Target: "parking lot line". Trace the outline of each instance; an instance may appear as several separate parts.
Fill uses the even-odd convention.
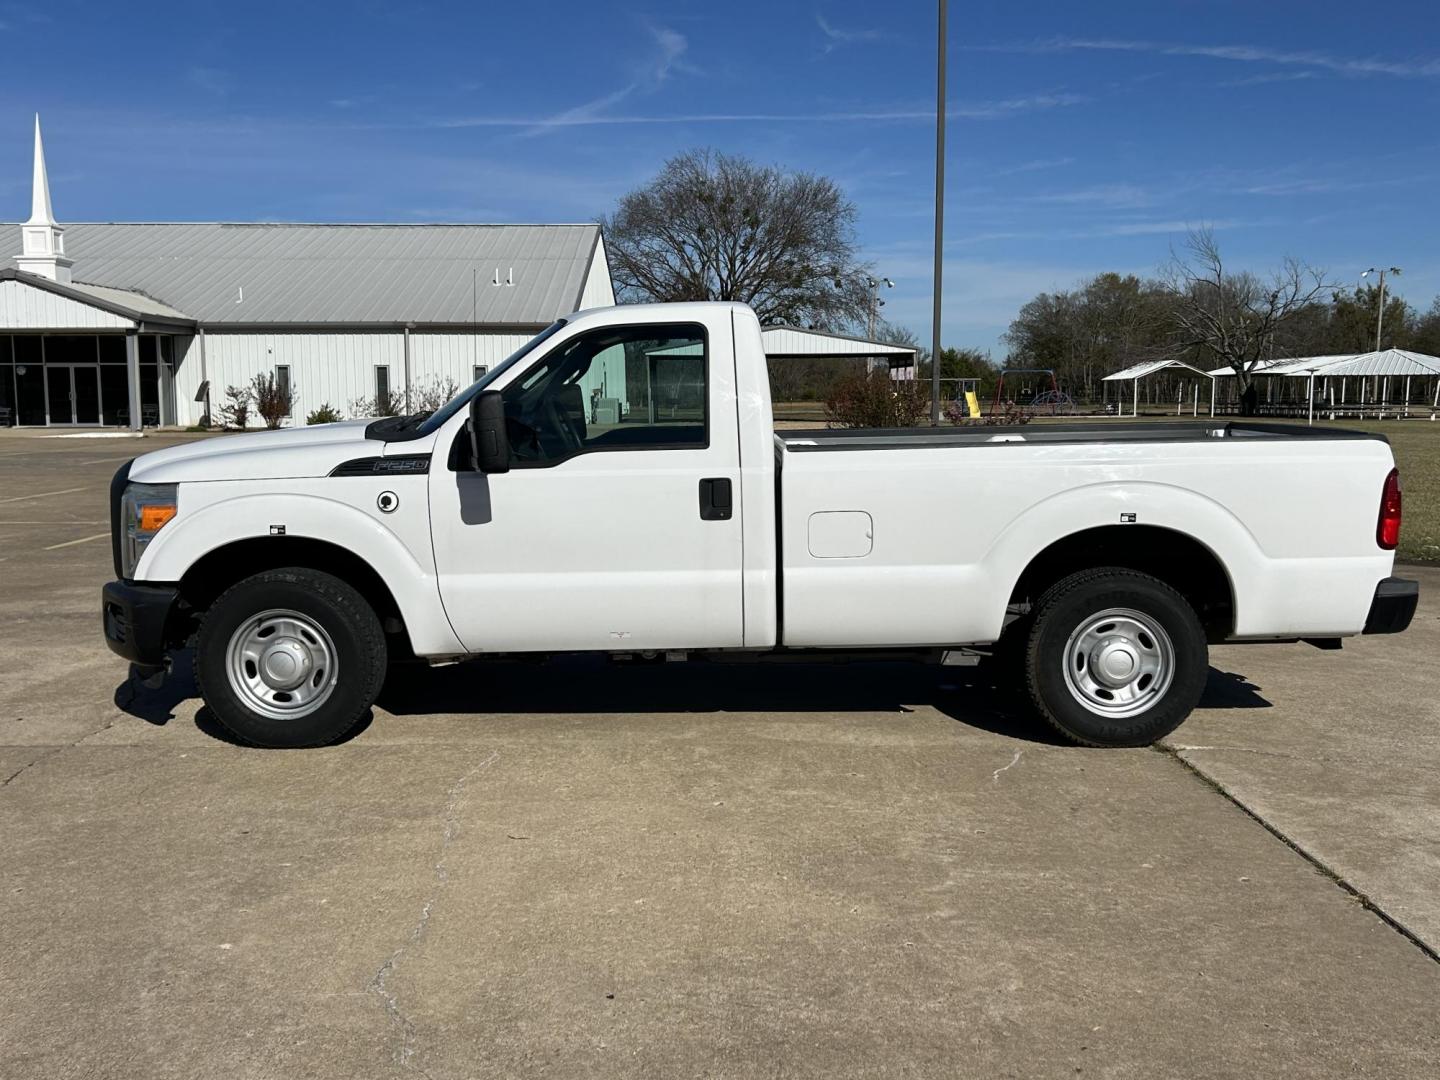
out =
[[[56,491],[39,493],[28,495],[0,499],[0,504],[8,503],[65,494],[74,493],[92,489],[88,487],[77,487],[70,489],[64,489]]]
[[[98,534],[45,547],[41,550],[49,551],[76,545],[107,537],[111,534],[108,532]]]

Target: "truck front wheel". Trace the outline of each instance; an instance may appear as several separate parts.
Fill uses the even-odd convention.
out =
[[[1035,706],[1051,726],[1071,741],[1092,746],[1120,747],[1147,746],[1180,726],[1197,704],[1209,673],[1205,632],[1189,602],[1171,587],[1152,576],[1120,568],[1104,568],[1072,574],[1049,588],[1037,602],[1025,652],[1026,683]]]
[[[201,694],[221,724],[241,740],[259,746],[281,748],[309,747],[333,742],[352,728],[377,698],[386,671],[387,655],[384,632],[374,610],[354,587],[332,575],[306,568],[286,568],[263,572],[238,582],[219,596],[201,621],[197,644],[196,672]]]

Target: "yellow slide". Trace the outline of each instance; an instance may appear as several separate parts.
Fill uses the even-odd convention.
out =
[[[981,417],[981,413],[978,401],[978,397],[976,391],[965,391],[965,397],[970,419],[977,419]]]

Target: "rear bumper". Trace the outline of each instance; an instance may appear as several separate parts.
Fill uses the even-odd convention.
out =
[[[1390,634],[1402,632],[1410,625],[1418,604],[1419,582],[1389,576],[1378,583],[1363,631],[1364,634]]]
[[[174,586],[158,585],[137,585],[115,580],[102,588],[102,625],[107,644],[112,651],[133,663],[149,666],[163,664],[165,655],[167,626],[179,592]]]

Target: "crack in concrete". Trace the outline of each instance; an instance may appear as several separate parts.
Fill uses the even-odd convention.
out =
[[[470,769],[449,788],[444,808],[442,836],[437,859],[431,869],[434,882],[432,890],[423,903],[418,919],[401,943],[378,969],[367,986],[367,991],[376,994],[382,999],[387,1017],[400,1036],[400,1042],[392,1051],[392,1061],[399,1069],[415,1069],[428,1078],[430,1074],[410,1061],[415,1053],[415,1028],[413,1022],[400,1005],[398,994],[390,988],[389,981],[403,955],[423,939],[441,891],[448,881],[447,854],[458,828],[456,813],[460,799],[469,780],[498,759],[498,750]]]
[[[0,787],[7,786],[20,775],[40,762],[67,748],[62,746],[50,748],[48,752],[41,755],[23,765],[0,783]]]
[[[1175,747],[1157,743],[1151,748],[1175,761],[1199,780],[1233,805],[1308,863],[1317,871],[1432,960],[1440,964],[1440,952],[1415,931],[1406,925],[1320,858],[1244,802],[1241,798],[1195,763],[1182,756]]]

